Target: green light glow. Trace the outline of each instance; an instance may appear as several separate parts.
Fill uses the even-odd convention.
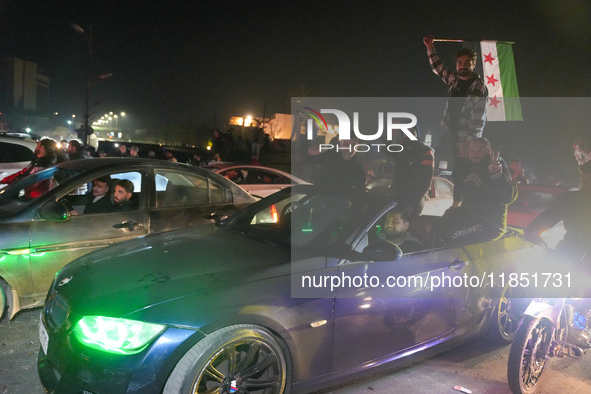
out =
[[[78,322],[74,328],[74,334],[77,339],[89,347],[112,353],[123,354],[135,354],[141,351],[158,335],[165,329],[165,325],[154,324],[124,319],[98,316],[85,316]]]
[[[5,251],[6,254],[11,255],[25,255],[30,254],[30,249],[17,249],[13,250]]]
[[[311,228],[304,228],[300,231],[305,232],[313,232],[313,229]]]

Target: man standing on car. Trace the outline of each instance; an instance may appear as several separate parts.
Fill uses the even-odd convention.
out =
[[[474,72],[477,58],[476,54],[473,50],[465,48],[457,52],[455,56],[456,66],[456,71],[449,70],[443,65],[436,52],[433,44],[434,36],[427,36],[422,39],[426,47],[433,72],[439,76],[448,86],[448,98],[443,116],[442,126],[448,129],[453,138],[453,148],[456,156],[467,157],[470,140],[482,136],[486,120],[486,107],[488,95],[488,89],[478,74]]]
[[[555,249],[567,254],[570,257],[576,260],[580,259],[584,254],[591,254],[591,161],[587,161],[579,167],[581,186],[579,190],[570,191],[562,194],[526,228],[524,234],[527,239],[534,243],[544,243],[540,234],[546,230],[551,228],[561,221],[563,221],[566,232],[562,241],[561,240]]]
[[[437,226],[437,233],[446,244],[466,244],[493,240],[502,236],[506,232],[507,216],[507,208],[517,197],[517,186],[513,181],[507,165],[497,152],[491,151],[490,142],[484,138],[474,138],[469,145],[469,158],[458,158],[457,162],[452,175],[454,183],[454,201],[452,207],[446,211]]]

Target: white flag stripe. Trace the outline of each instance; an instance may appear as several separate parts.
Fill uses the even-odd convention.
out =
[[[487,119],[490,121],[502,121],[506,120],[503,91],[500,78],[500,69],[497,51],[496,41],[481,41],[481,52],[484,77],[484,81],[488,89],[489,99],[487,105]],[[491,100],[494,100],[495,96],[499,102],[495,105],[491,105]],[[487,57],[492,60],[486,61]]]

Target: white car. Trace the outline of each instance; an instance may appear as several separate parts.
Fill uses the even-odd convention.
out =
[[[27,138],[21,138],[4,136],[0,136],[0,180],[19,171],[28,166],[35,156],[34,152],[37,144],[34,140]],[[0,189],[7,185],[0,184]]]
[[[278,191],[295,184],[307,184],[309,183],[286,172],[268,167],[252,165],[237,165],[214,170],[219,174],[236,183],[253,196],[264,198]]]
[[[453,201],[453,196],[454,186],[452,182],[447,179],[440,177],[433,177],[421,215],[436,216],[442,216],[448,208],[452,207]],[[388,194],[392,184],[392,179],[388,177],[381,177],[374,180],[365,187],[371,192],[381,194]]]

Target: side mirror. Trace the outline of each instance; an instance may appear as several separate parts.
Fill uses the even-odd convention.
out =
[[[44,205],[40,208],[39,213],[40,217],[45,220],[57,222],[62,222],[68,220],[71,216],[67,206],[60,202],[49,202]]]
[[[363,256],[373,261],[394,261],[399,259],[403,254],[402,250],[396,245],[390,242],[383,240],[375,240],[365,247],[363,251]]]

